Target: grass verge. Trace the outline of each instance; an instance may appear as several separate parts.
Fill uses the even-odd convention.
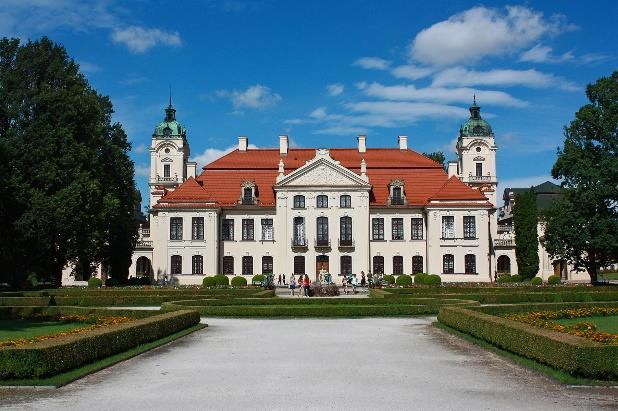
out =
[[[113,365],[131,358],[155,348],[166,344],[196,331],[208,327],[204,324],[197,324],[197,325],[187,328],[178,332],[148,343],[137,346],[131,349],[118,354],[113,355],[83,366],[48,378],[32,379],[24,379],[0,380],[0,386],[51,386],[57,388]]]
[[[561,383],[571,385],[613,386],[618,385],[618,381],[608,381],[582,378],[573,376],[565,372],[546,365],[533,360],[502,349],[491,344],[486,341],[460,331],[436,321],[432,323],[433,326],[461,338],[493,353],[497,354],[506,359],[526,368],[533,370]]]

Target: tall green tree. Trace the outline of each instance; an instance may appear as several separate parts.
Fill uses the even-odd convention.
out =
[[[618,160],[617,156],[618,140],[618,72],[614,71],[609,77],[602,77],[595,83],[587,86],[586,94],[590,102],[579,109],[575,114],[575,118],[564,130],[565,138],[563,148],[558,150],[558,157],[552,171],[553,178],[562,179],[562,185],[565,189],[565,195],[544,213],[545,226],[544,245],[552,257],[562,259],[580,269],[586,269],[593,283],[597,281],[598,269],[618,261]]]
[[[440,164],[446,169],[446,158],[443,152],[441,151],[437,151],[435,152],[427,153],[423,153],[424,156],[429,158],[434,161],[438,162]]]
[[[538,242],[538,234],[537,230],[538,220],[536,196],[532,188],[525,192],[517,194],[515,198],[515,204],[513,210],[513,220],[516,242],[516,247],[515,252],[519,275],[525,278],[533,278],[537,274],[539,269]]]
[[[112,106],[108,98],[98,94],[79,71],[79,67],[67,54],[65,49],[46,38],[21,45],[19,40],[3,38],[0,42],[0,185],[0,227],[3,231],[0,241],[0,259],[2,280],[18,286],[28,272],[34,272],[41,278],[51,278],[59,285],[62,268],[72,262],[87,279],[95,264],[108,261],[123,269],[112,256],[112,247],[119,242],[127,243],[116,233],[125,230],[129,237],[136,238],[135,223],[127,224],[127,210],[134,205],[135,193],[132,164],[127,154],[130,147],[120,125],[111,123]],[[131,252],[132,242],[126,252]]]

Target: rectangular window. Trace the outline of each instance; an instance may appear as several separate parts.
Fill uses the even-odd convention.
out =
[[[373,270],[374,274],[384,274],[384,257],[382,256],[374,256],[373,259]]]
[[[454,216],[443,216],[442,219],[442,238],[449,239],[455,238]]]
[[[465,273],[468,274],[475,274],[476,272],[476,256],[472,254],[469,254],[465,255]]]
[[[193,217],[192,220],[192,239],[195,240],[203,240],[204,238],[204,218],[202,217]]]
[[[234,220],[232,219],[222,219],[222,224],[221,239],[225,241],[233,241],[234,239]]]
[[[328,221],[328,217],[317,217],[317,226],[316,237],[318,246],[328,246],[329,244]]]
[[[393,187],[392,190],[392,195],[391,204],[394,205],[403,205],[404,203],[402,192],[402,187]]]
[[[317,196],[316,207],[319,208],[328,208],[328,196],[324,195],[319,195]]]
[[[203,256],[199,255],[196,255],[192,256],[192,274],[203,274]]]
[[[451,254],[445,254],[443,257],[443,273],[448,274],[453,274],[454,272],[454,256]]]
[[[341,195],[340,200],[340,207],[343,208],[351,208],[351,196],[349,195]]]
[[[476,176],[479,177],[483,176],[483,168],[482,163],[476,163]]]
[[[262,259],[262,274],[273,274],[273,257],[271,256],[263,256]]]
[[[242,240],[246,241],[250,240],[254,240],[254,220],[252,219],[243,219],[242,222]]]
[[[294,269],[294,275],[304,275],[305,273],[305,257],[303,256],[295,256],[294,259],[294,265],[293,263]]]
[[[412,240],[422,240],[423,238],[423,219],[421,218],[412,218],[411,220],[412,232]]]
[[[243,194],[242,203],[244,205],[252,205],[254,204],[253,195],[253,188],[249,187],[245,187],[243,190]]]
[[[403,218],[392,218],[392,240],[404,240],[404,229]]]
[[[182,274],[182,257],[179,255],[172,255],[171,258],[171,274]]]
[[[341,271],[341,275],[347,275],[352,274],[352,258],[353,257],[345,255],[347,256],[341,256],[340,259]]]
[[[340,217],[340,245],[348,246],[352,244],[352,218],[348,216]]]
[[[393,275],[402,275],[403,273],[403,256],[394,256],[393,259]]]
[[[304,217],[294,217],[293,224],[294,224],[293,231],[293,246],[306,246],[305,226]]]
[[[170,240],[182,240],[183,234],[183,221],[182,217],[171,217],[170,220]]]
[[[253,275],[253,258],[250,256],[243,256],[242,259],[242,274],[245,275]]]
[[[373,218],[372,221],[372,239],[375,240],[383,240],[385,239],[384,232],[384,219],[382,218]]]
[[[293,207],[296,208],[305,208],[305,197],[302,195],[295,195],[293,199]]]
[[[171,166],[168,164],[164,164],[164,178],[170,178],[171,170]]]
[[[476,237],[476,231],[475,216],[464,216],[463,218],[464,232],[464,238],[467,239],[475,239]]]
[[[412,274],[416,274],[424,272],[423,271],[423,257],[421,256],[413,256],[412,259]]]
[[[273,241],[274,239],[273,219],[262,219],[261,221],[262,233],[262,241]]]
[[[234,273],[234,257],[230,256],[224,256],[223,259],[223,274],[228,275],[233,275]]]

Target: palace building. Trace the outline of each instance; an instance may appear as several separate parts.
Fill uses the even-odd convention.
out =
[[[470,108],[470,117],[461,127],[456,147],[457,161],[449,163],[448,169],[409,148],[408,136],[399,136],[395,147],[369,148],[366,136],[358,136],[355,148],[291,148],[287,136],[279,136],[278,148],[252,149],[246,136],[239,137],[237,149],[204,166],[198,175],[195,162],[189,162],[190,152],[186,129],[176,120],[176,111],[170,103],[163,120],[155,128],[151,143],[150,206],[149,228],[142,225],[130,275],[150,275],[156,280],[167,278],[179,284],[200,284],[205,276],[219,274],[247,276],[249,281],[255,274],[307,274],[314,280],[321,269],[326,270],[339,283],[343,274],[354,273],[413,274],[422,272],[440,274],[444,281],[492,281],[497,273],[494,245],[497,234],[496,194],[496,146],[491,126],[482,117],[475,101]]]

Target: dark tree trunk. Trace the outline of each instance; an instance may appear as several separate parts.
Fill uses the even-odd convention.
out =
[[[598,282],[597,264],[596,259],[596,252],[592,251],[588,251],[588,272],[591,278],[591,284],[597,284]]]

